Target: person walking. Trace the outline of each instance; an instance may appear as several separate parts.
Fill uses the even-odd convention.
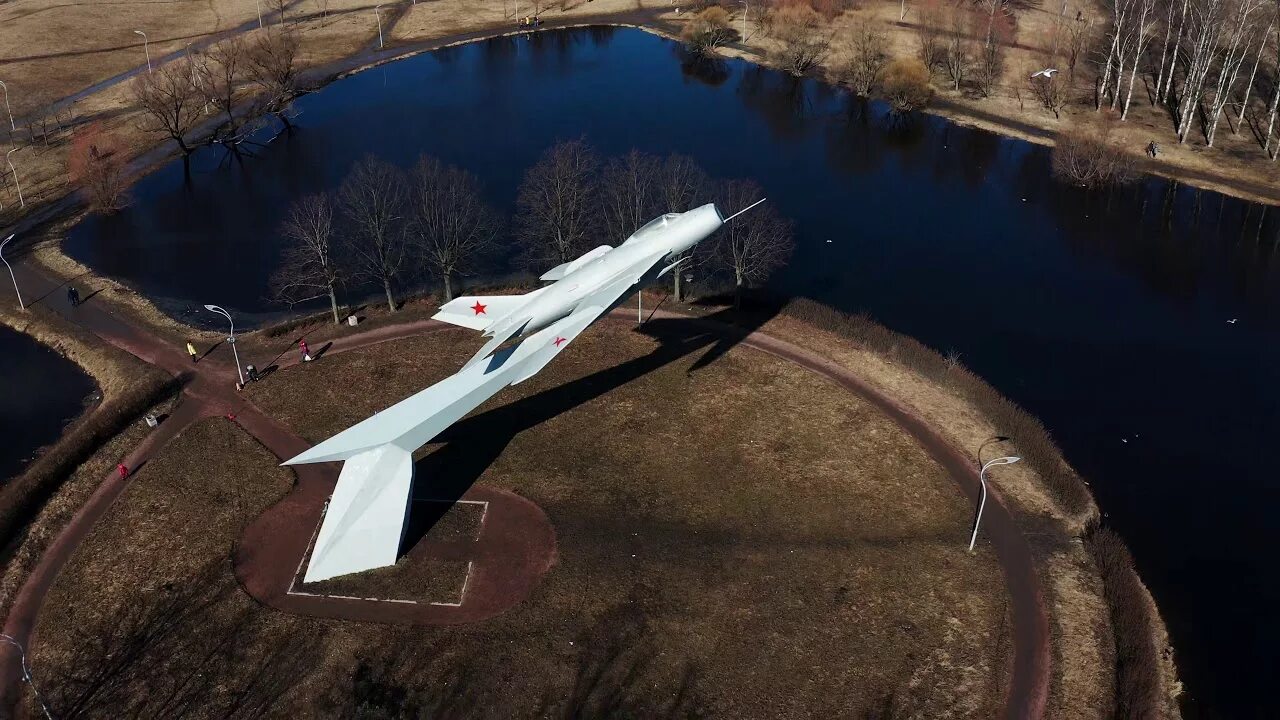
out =
[[[68,300],[73,308],[78,306],[80,303],[80,296],[78,290],[73,286],[68,286],[67,293]]]
[[[117,468],[118,473],[121,480],[127,479],[129,474],[129,470],[127,466],[123,463],[118,463]]]
[[[186,344],[186,349],[189,355],[192,362],[194,363],[198,362],[198,354],[196,349],[192,342],[188,341]]]
[[[309,352],[309,348],[304,338],[299,342],[299,346],[301,353],[302,362],[308,362],[312,361],[312,357]]]

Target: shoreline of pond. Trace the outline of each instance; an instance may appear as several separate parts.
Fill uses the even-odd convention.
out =
[[[48,263],[49,255],[37,260],[45,270],[61,277],[81,276],[78,282],[109,284],[124,292],[113,293],[113,300],[125,299],[123,303],[153,325],[157,322],[171,330],[199,337],[210,337],[212,333],[192,325],[163,307],[164,303],[155,301],[145,294],[116,279],[98,272],[69,256],[59,242],[55,245],[57,254],[71,266],[60,263]],[[497,32],[424,49],[412,49],[329,76],[315,91],[319,91],[336,81],[391,63],[444,48],[480,42],[500,37],[526,34],[522,32]],[[606,25],[640,30],[670,41],[679,42],[676,38],[656,28],[624,23],[608,23],[590,22],[546,29],[565,31]],[[295,323],[311,314],[282,311],[279,322],[262,325],[255,330],[264,333],[275,326]],[[49,224],[73,224],[85,215],[82,211],[75,211],[58,217]],[[147,169],[148,174],[157,170],[178,156],[171,152],[166,158],[150,164]],[[965,120],[945,113],[925,111],[949,122],[964,126]],[[1151,629],[1153,641],[1162,634],[1168,637],[1157,610],[1156,617],[1159,627]],[[768,68],[767,64],[748,57],[741,60]],[[65,271],[70,267],[83,268],[82,272],[69,274]],[[996,133],[1003,136],[1029,140],[1012,133]],[[825,78],[814,78],[821,82],[838,87]]]

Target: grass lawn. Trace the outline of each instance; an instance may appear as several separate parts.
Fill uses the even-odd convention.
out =
[[[417,468],[417,491],[422,497],[480,482],[517,492],[542,506],[556,529],[558,559],[529,599],[494,619],[460,626],[396,627],[291,617],[257,606],[235,586],[227,558],[238,527],[287,489],[288,472],[235,426],[220,420],[197,424],[142,470],[60,577],[41,616],[33,664],[61,717],[73,717],[70,702],[87,694],[97,708],[144,703],[140,717],[249,715],[249,708],[289,717],[555,716],[892,717],[994,717],[1001,704],[1010,655],[1003,581],[991,552],[964,552],[972,510],[951,481],[909,437],[871,407],[814,375],[748,348],[722,349],[681,322],[653,321],[647,335],[608,321],[584,334],[539,376],[504,392],[425,450]],[[282,370],[248,391],[253,402],[317,441],[456,370],[479,341],[466,331],[449,331],[322,357],[318,362]],[[468,518],[456,517],[437,526],[446,537],[468,532]],[[367,573],[372,588],[401,568]],[[210,699],[183,704],[193,686]],[[106,670],[109,682],[90,682]]]

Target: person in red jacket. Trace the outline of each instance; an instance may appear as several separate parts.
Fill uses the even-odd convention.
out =
[[[310,355],[308,346],[304,338],[299,342],[299,346],[301,353],[303,363],[312,361],[312,356]]]
[[[129,470],[127,466],[123,463],[119,463],[117,467],[118,472],[121,480],[127,479],[129,474]]]

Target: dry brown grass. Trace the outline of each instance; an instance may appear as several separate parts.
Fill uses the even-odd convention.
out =
[[[6,557],[4,573],[0,583],[0,612],[5,609],[51,539],[120,457],[122,449],[134,446],[140,437],[134,422],[174,388],[169,376],[102,342],[39,304],[24,313],[6,304],[0,307],[0,323],[29,334],[80,365],[97,383],[103,395],[102,401],[74,422],[61,437],[0,490],[0,545],[4,545]]]
[[[518,492],[543,507],[557,531],[559,559],[530,598],[496,619],[459,627],[401,628],[315,621],[249,608],[251,626],[272,625],[252,641],[242,664],[218,664],[219,687],[238,687],[241,673],[287,633],[316,639],[293,687],[279,692],[305,716],[335,716],[368,684],[398,688],[415,709],[405,714],[539,716],[575,713],[650,716],[675,708],[736,717],[848,716],[883,709],[920,717],[991,717],[1002,699],[1009,648],[1001,574],[989,550],[968,557],[962,540],[972,510],[948,477],[895,425],[863,403],[799,368],[746,349],[734,349],[705,368],[691,370],[704,345],[667,356],[673,342],[692,342],[670,322],[661,343],[610,321],[585,334],[543,374],[506,392],[460,426],[451,445],[432,447],[418,477],[421,486],[443,480],[447,457],[478,455],[487,462],[477,480]],[[77,638],[65,628],[99,629],[113,622],[123,602],[150,608],[197,582],[207,563],[224,563],[233,529],[282,486],[273,460],[220,422],[194,428],[144,469],[59,579],[41,620],[36,662],[51,678],[64,678]],[[250,390],[252,400],[317,439],[455,370],[475,344],[468,333],[451,331],[335,355],[281,372]],[[182,629],[217,639],[248,600],[236,592],[181,622]],[[237,481],[258,489],[241,516],[230,496]],[[166,668],[182,667],[188,653],[169,652]]]

